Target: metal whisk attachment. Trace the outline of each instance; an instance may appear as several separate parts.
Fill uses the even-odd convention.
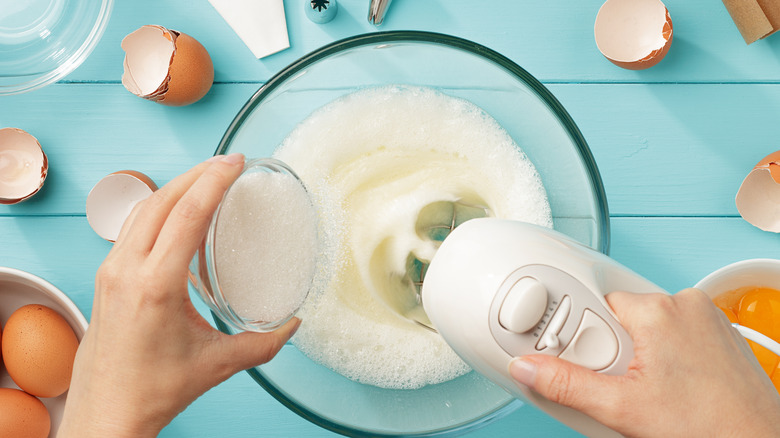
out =
[[[421,211],[417,224],[417,232],[423,238],[435,242],[437,248],[455,228],[468,220],[478,218],[491,216],[490,210],[483,206],[474,205],[461,202],[440,201],[429,205]],[[410,253],[407,263],[407,279],[411,287],[409,291],[414,293],[416,306],[408,309],[403,313],[406,317],[431,330],[435,331],[422,306],[422,286],[430,260],[422,260]]]

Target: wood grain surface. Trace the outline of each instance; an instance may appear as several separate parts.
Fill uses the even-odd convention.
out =
[[[754,228],[738,217],[733,197],[746,173],[764,156],[780,148],[780,36],[775,35],[747,47],[721,1],[667,0],[674,26],[674,41],[666,59],[648,71],[623,71],[602,57],[594,44],[592,28],[601,0],[566,0],[550,2],[503,0],[394,0],[381,30],[417,29],[452,34],[478,42],[509,57],[543,82],[568,110],[591,147],[605,185],[611,216],[611,256],[672,292],[690,286],[718,267],[743,259],[780,256],[780,237]],[[101,177],[120,169],[132,169],[146,173],[160,185],[212,154],[234,115],[263,82],[303,54],[341,38],[378,30],[366,21],[368,0],[340,0],[337,18],[324,26],[312,23],[304,16],[304,0],[284,1],[291,48],[257,61],[206,0],[117,1],[105,36],[85,63],[61,82],[26,94],[0,97],[0,127],[21,127],[37,137],[50,158],[50,175],[42,192],[23,204],[0,207],[0,264],[40,275],[63,290],[90,319],[95,271],[111,246],[91,230],[84,214],[86,194]],[[202,101],[184,108],[163,107],[131,95],[121,86],[123,52],[119,43],[125,35],[145,24],[158,24],[190,34],[209,50],[216,69],[215,85]],[[264,392],[246,373],[240,373],[202,396],[161,433],[163,437],[227,436],[232,437],[326,437],[335,435],[302,419]],[[472,437],[569,437],[578,435],[531,407],[525,407],[467,436]]]

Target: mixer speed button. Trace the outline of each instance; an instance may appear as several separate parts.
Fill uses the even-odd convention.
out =
[[[543,350],[547,348],[554,349],[558,348],[561,345],[558,336],[567,320],[572,306],[572,299],[568,296],[564,296],[536,346],[536,350]]]
[[[618,354],[619,348],[619,343],[614,331],[602,317],[590,310],[586,309],[576,333],[568,346],[558,357],[596,371],[606,368],[614,362]]]
[[[516,333],[524,333],[534,328],[544,315],[547,309],[547,289],[541,282],[531,277],[522,277],[511,288],[507,294],[501,306],[499,313],[499,322],[501,326],[510,331]]]

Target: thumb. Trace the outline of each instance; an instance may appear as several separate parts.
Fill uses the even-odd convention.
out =
[[[549,400],[562,405],[567,406],[584,413],[597,420],[608,419],[610,414],[609,406],[616,406],[609,401],[614,401],[618,392],[616,386],[620,377],[601,374],[581,366],[553,356],[541,355],[530,355],[514,359],[509,366],[510,375],[518,382],[528,387]]]
[[[243,332],[230,336],[231,344],[229,348],[232,355],[227,357],[232,357],[235,368],[234,373],[263,364],[271,360],[281,349],[284,345],[296,332],[301,322],[300,318],[294,317],[279,328],[271,332],[262,333],[256,332]]]

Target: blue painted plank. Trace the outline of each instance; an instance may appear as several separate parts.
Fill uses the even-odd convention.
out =
[[[737,216],[734,197],[742,181],[755,164],[768,154],[780,148],[780,88],[775,85],[700,84],[628,85],[551,85],[550,89],[567,109],[583,133],[593,153],[604,181],[611,215],[712,216]]]
[[[738,261],[756,258],[780,258],[780,235],[759,230],[740,218],[649,218],[633,217],[629,218],[613,218],[612,223],[612,257],[671,292],[694,286],[699,280],[719,268]]]
[[[507,56],[544,81],[563,82],[587,82],[780,81],[780,37],[776,36],[746,46],[722,3],[703,0],[670,0],[666,2],[674,24],[674,40],[667,58],[657,66],[645,71],[627,71],[613,65],[600,55],[593,37],[593,25],[602,0],[555,2],[519,2],[512,0],[493,0],[488,3],[470,0],[448,0],[402,1],[393,2],[381,30],[423,30],[451,34],[475,41]],[[190,34],[203,43],[214,59],[217,81],[265,81],[273,74],[299,57],[327,43],[353,35],[378,31],[366,21],[368,0],[340,0],[337,18],[323,26],[309,21],[304,14],[302,1],[288,0],[284,1],[291,48],[258,61],[211,6],[205,1],[172,0],[168,1],[140,0],[131,2],[117,2],[106,34],[85,64],[65,79],[71,81],[120,80],[123,54],[119,44],[125,35],[145,24],[158,24]]]
[[[734,196],[742,180],[759,160],[780,147],[780,84],[553,84],[548,87],[568,110],[592,149],[604,181],[611,213],[620,216],[737,216]],[[50,159],[51,171],[43,191],[22,205],[0,206],[0,215],[57,214],[84,214],[87,193],[99,179],[111,172],[128,168],[144,172],[161,184],[212,154],[233,117],[259,86],[255,84],[215,85],[203,101],[184,108],[165,107],[133,96],[120,85],[58,84],[33,93],[0,98],[0,126],[13,126],[25,129],[39,138]]]

